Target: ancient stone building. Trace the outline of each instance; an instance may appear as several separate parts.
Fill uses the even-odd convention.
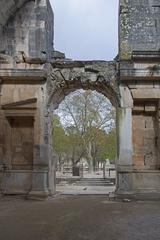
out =
[[[119,53],[117,59],[109,62],[103,61],[70,61],[53,49],[53,14],[49,0],[0,0],[0,7],[0,135],[0,191],[5,194],[26,194],[30,196],[40,196],[44,197],[55,193],[55,163],[52,148],[52,115],[54,110],[67,94],[80,88],[96,90],[106,96],[117,109],[117,127],[118,149],[116,167],[117,174],[116,195],[120,197],[159,197],[160,191],[159,185],[160,181],[160,50],[160,4],[158,0],[120,0],[119,15]]]

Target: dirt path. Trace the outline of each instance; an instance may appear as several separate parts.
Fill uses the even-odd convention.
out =
[[[132,202],[128,203],[118,202],[110,202],[105,197],[95,196],[76,196],[74,197],[60,197],[44,201],[29,201],[13,197],[5,197],[0,199],[0,240],[144,240],[160,240],[160,202]]]

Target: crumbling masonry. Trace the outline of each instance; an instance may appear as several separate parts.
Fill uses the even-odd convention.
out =
[[[119,7],[119,53],[115,61],[71,61],[64,58],[63,54],[58,54],[53,48],[53,14],[49,0],[0,0],[0,7],[0,191],[5,194],[26,194],[30,196],[44,197],[55,193],[55,165],[52,144],[51,130],[52,126],[52,113],[67,94],[80,88],[96,90],[106,96],[117,109],[117,127],[118,149],[116,166],[117,176],[116,190],[115,194],[120,197],[160,197],[160,4],[159,0],[120,0]]]

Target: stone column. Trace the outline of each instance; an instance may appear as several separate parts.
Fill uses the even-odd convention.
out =
[[[1,93],[2,89],[2,81],[0,78],[0,171],[3,170],[4,156],[4,143],[5,145],[4,140],[4,133],[5,135],[4,131],[5,127],[4,126],[4,117],[2,109],[1,101],[2,91]]]
[[[1,111],[2,111],[1,108],[2,108],[1,105],[1,91],[2,85],[2,81],[0,78],[0,165],[2,164],[3,160],[3,141],[2,143],[3,139],[2,141],[3,137],[3,130],[2,132],[3,126],[3,122],[2,118],[1,114],[2,116]],[[1,166],[0,167],[1,169]]]
[[[160,99],[158,102],[157,118],[158,126],[157,125],[158,134],[158,138],[157,142],[158,148],[158,166],[160,163]]]
[[[127,166],[132,166],[132,109],[130,108],[119,108],[118,111],[118,118],[119,142],[119,152],[118,165],[120,166],[124,166],[129,167]]]
[[[39,97],[39,101],[37,105],[38,106],[36,116],[35,114],[34,129],[34,157],[33,161],[32,182],[32,188],[30,192],[29,193],[29,197],[36,198],[44,198],[48,196],[49,194],[49,154],[48,137],[47,122],[47,118],[45,110],[45,103],[40,100],[41,96]]]
[[[133,163],[132,160],[133,149],[132,142],[132,116],[133,100],[130,91],[127,86],[123,85],[120,86],[121,100],[121,107],[117,109],[118,127],[117,126],[118,132],[118,150],[117,171],[117,187],[116,191],[118,194],[121,193],[126,193],[131,191],[132,185],[132,177],[131,172]]]
[[[48,125],[48,134],[49,140],[48,138],[49,156],[49,171],[48,175],[49,183],[49,190],[52,195],[55,193],[56,189],[56,162],[55,155],[53,149],[53,133],[52,135],[53,129],[53,110],[51,105],[49,110]]]

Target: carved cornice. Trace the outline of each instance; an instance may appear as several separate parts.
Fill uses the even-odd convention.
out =
[[[42,81],[46,81],[47,77],[47,74],[45,70],[35,69],[0,69],[0,79],[3,80],[3,83],[15,83],[16,80],[16,83],[26,83],[30,82],[37,83]]]
[[[35,98],[30,98],[32,99],[27,99],[22,101],[14,102],[2,105],[2,111],[3,109],[6,117],[23,116],[29,116],[34,117],[35,111],[36,113],[37,105],[37,99]]]

